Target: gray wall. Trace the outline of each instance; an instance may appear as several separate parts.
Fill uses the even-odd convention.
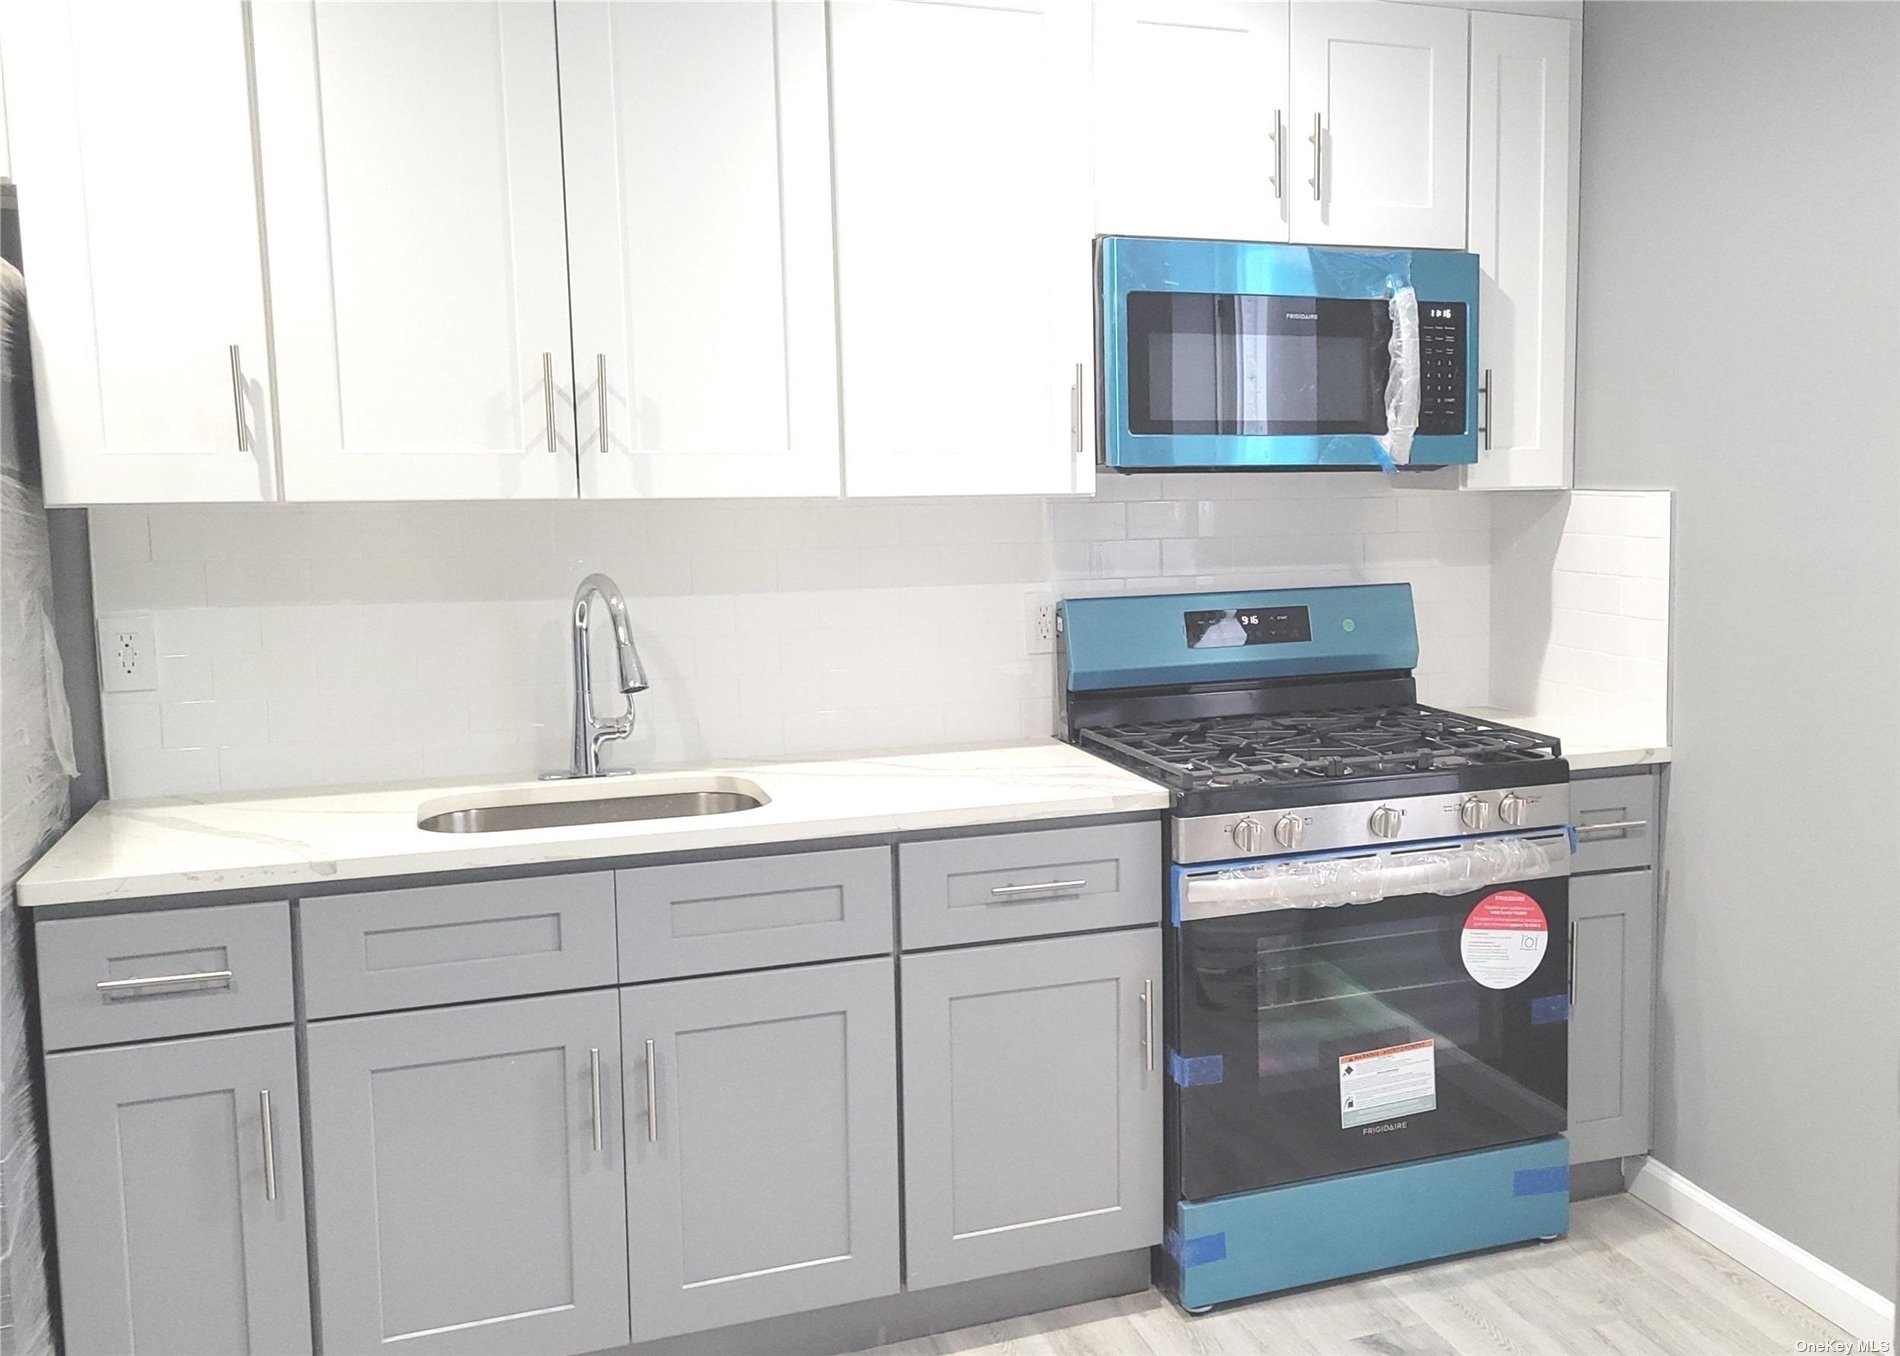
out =
[[[1589,3],[1585,16],[1578,438],[1578,483],[1595,487],[1670,487],[1678,491],[1669,880],[1661,957],[1655,1157],[1767,1226],[1883,1294],[1894,1294],[1900,1047],[1900,910],[1893,809],[1900,758],[1900,162],[1900,7],[1882,4]]]

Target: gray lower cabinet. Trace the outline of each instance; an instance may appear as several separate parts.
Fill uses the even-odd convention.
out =
[[[893,962],[884,957],[741,975],[670,981],[622,989],[629,1258],[632,1264],[632,1337],[642,1341],[895,1293],[899,1289],[897,1103]]]
[[[295,1043],[291,1030],[287,1028],[50,1055],[45,1064],[65,1347],[70,1356],[131,1352],[141,1356],[287,1356],[312,1350]]]
[[[1650,1101],[1654,944],[1656,926],[1654,874],[1650,869],[1574,877],[1570,886],[1574,975],[1569,1026],[1569,1143],[1572,1162],[1593,1162],[1648,1152],[1650,1141]]]
[[[570,1356],[625,1344],[629,1339],[623,1144],[619,1114],[619,1014],[614,990],[602,990],[314,1023],[307,1033],[318,1309],[326,1356],[399,1349],[406,1356]]]
[[[1162,1156],[1161,937],[1153,927],[903,956],[902,984],[907,1271],[910,1289],[920,1289],[1152,1245],[1162,1238]]]

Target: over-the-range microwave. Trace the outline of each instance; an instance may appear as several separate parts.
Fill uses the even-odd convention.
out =
[[[1358,250],[1281,244],[1109,236],[1096,241],[1102,464],[1116,470],[1382,468],[1475,463],[1479,450],[1478,262],[1471,253],[1440,250]]]

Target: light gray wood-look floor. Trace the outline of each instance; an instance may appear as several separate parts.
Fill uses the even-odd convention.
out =
[[[1571,1233],[1564,1239],[1278,1296],[1192,1319],[1152,1291],[878,1348],[881,1356],[1404,1356],[1546,1356],[1681,1356],[1789,1353],[1802,1341],[1849,1340],[1846,1333],[1637,1200],[1622,1194],[1574,1204]]]

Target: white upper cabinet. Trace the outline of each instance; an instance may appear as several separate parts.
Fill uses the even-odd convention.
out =
[[[4,7],[13,170],[19,191],[46,494],[50,503],[265,500],[276,497],[263,282],[242,5],[234,2],[182,5],[34,0]]]
[[[1090,7],[1067,0],[921,3],[910,0],[841,0],[831,6],[835,189],[846,490],[853,495],[1064,493],[1092,486],[1092,221],[1089,108]]]
[[[1366,0],[1348,3],[1298,3],[1292,8],[1291,49],[1293,125],[1288,149],[1292,238],[1303,243],[1457,249],[1466,246],[1466,102],[1468,15],[1462,10]]]
[[[1571,433],[1571,353],[1578,92],[1575,57],[1576,25],[1566,20],[1477,12],[1472,16],[1470,248],[1480,259],[1480,360],[1483,371],[1480,460],[1464,474],[1471,488],[1559,488],[1569,485]]]
[[[557,5],[582,493],[591,497],[837,495],[840,472],[824,7],[812,0],[717,3],[664,2]]]
[[[254,6],[255,54],[286,499],[572,498],[577,492],[554,11],[550,3],[279,3]]]
[[[1288,5],[1282,0],[1101,0],[1096,15],[1096,229],[1103,234],[1274,241],[1288,240],[1287,200],[1295,188],[1300,160],[1289,128]]]

